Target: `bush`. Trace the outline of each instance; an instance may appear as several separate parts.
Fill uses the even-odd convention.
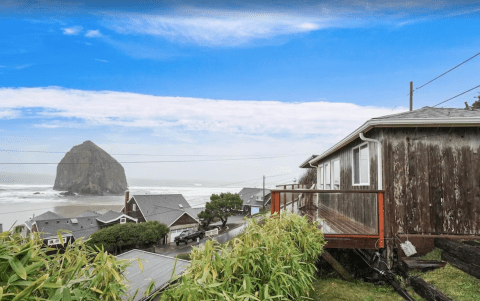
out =
[[[19,300],[119,300],[121,296],[126,295],[127,289],[126,281],[122,275],[129,263],[125,261],[120,261],[102,250],[98,251],[88,246],[80,239],[65,246],[64,251],[49,255],[54,249],[44,247],[43,242],[36,233],[32,234],[32,238],[23,238],[18,234],[3,232],[0,236],[0,297],[1,301]]]
[[[167,226],[156,221],[149,221],[144,223],[133,223],[119,224],[109,227],[100,230],[91,235],[88,244],[93,247],[94,246],[108,250],[112,250],[116,254],[118,249],[122,250],[122,247],[140,245],[150,245],[162,239],[170,231]]]
[[[216,244],[212,241],[207,241],[203,248],[194,248],[191,253],[191,265],[181,279],[181,283],[176,285],[164,293],[161,300],[299,300],[306,299],[314,281],[315,263],[325,244],[322,232],[313,224],[309,223],[307,219],[294,214],[282,213],[280,217],[275,214],[270,218],[266,218],[262,227],[253,218],[249,223],[244,233],[223,245]]]

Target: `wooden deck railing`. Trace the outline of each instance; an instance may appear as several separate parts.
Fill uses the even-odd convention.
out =
[[[302,189],[286,189],[280,190],[276,190],[271,190],[271,213],[287,210],[302,215],[306,215],[310,221],[318,221],[326,239],[331,238],[360,238],[377,239],[376,245],[379,249],[384,247],[384,190],[324,190]]]

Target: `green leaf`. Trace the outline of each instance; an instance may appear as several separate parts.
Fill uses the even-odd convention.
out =
[[[26,274],[26,270],[18,259],[14,257],[9,259],[9,263],[12,268],[16,273],[19,277],[25,280],[27,279]]]

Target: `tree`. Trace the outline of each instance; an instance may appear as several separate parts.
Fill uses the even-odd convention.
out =
[[[208,227],[210,223],[214,220],[215,216],[212,215],[212,211],[208,210],[202,210],[198,215],[198,216],[202,223],[202,226],[206,228],[207,227]]]
[[[112,250],[116,255],[119,250],[121,253],[123,247],[135,245],[135,246],[142,245],[150,245],[157,242],[170,232],[169,228],[164,224],[162,224],[157,221],[147,221],[149,222],[135,224],[135,223],[118,224],[110,227],[104,228],[91,235],[88,244],[92,246],[102,247],[106,250]]]
[[[317,179],[317,169],[315,168],[308,168],[301,177],[299,181],[299,184],[304,184],[311,185],[316,183]]]
[[[473,103],[471,107],[476,109],[480,109],[480,92],[478,96],[475,96],[479,99]]]
[[[216,217],[220,218],[222,222],[222,227],[225,227],[229,216],[235,215],[234,214],[233,210],[239,208],[243,203],[238,194],[225,193],[221,193],[220,195],[213,194],[210,198],[211,201],[206,203],[206,209],[199,214],[199,217],[210,222]]]

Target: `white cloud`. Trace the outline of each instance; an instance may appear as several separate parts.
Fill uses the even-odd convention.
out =
[[[62,28],[62,30],[64,35],[78,35],[83,29],[83,27],[79,26],[72,26],[74,27]]]
[[[244,44],[254,40],[271,38],[277,36],[308,32],[331,26],[336,20],[330,17],[305,18],[279,14],[247,12],[220,12],[210,13],[203,17],[193,16],[185,16],[173,17],[158,15],[131,15],[119,17],[108,21],[105,25],[111,27],[119,33],[128,34],[143,34],[163,37],[175,41],[190,42],[202,45],[215,46],[232,46]]]
[[[99,30],[88,30],[85,35],[85,37],[93,38],[96,37],[102,37],[102,35]]]
[[[99,59],[94,59],[97,61],[105,63],[109,63],[108,62],[107,60]]]
[[[48,118],[76,118],[93,125],[108,125],[135,128],[170,128],[190,131],[231,132],[249,135],[318,135],[326,133],[330,135],[343,135],[354,129],[371,117],[395,113],[390,109],[375,107],[364,107],[349,103],[316,102],[290,103],[275,101],[239,101],[178,97],[165,97],[110,91],[85,91],[51,87],[47,88],[0,88],[1,109],[8,110],[37,107],[43,108],[41,115]]]
[[[18,111],[10,109],[4,109],[0,108],[0,119],[13,119],[19,117],[20,115]]]

